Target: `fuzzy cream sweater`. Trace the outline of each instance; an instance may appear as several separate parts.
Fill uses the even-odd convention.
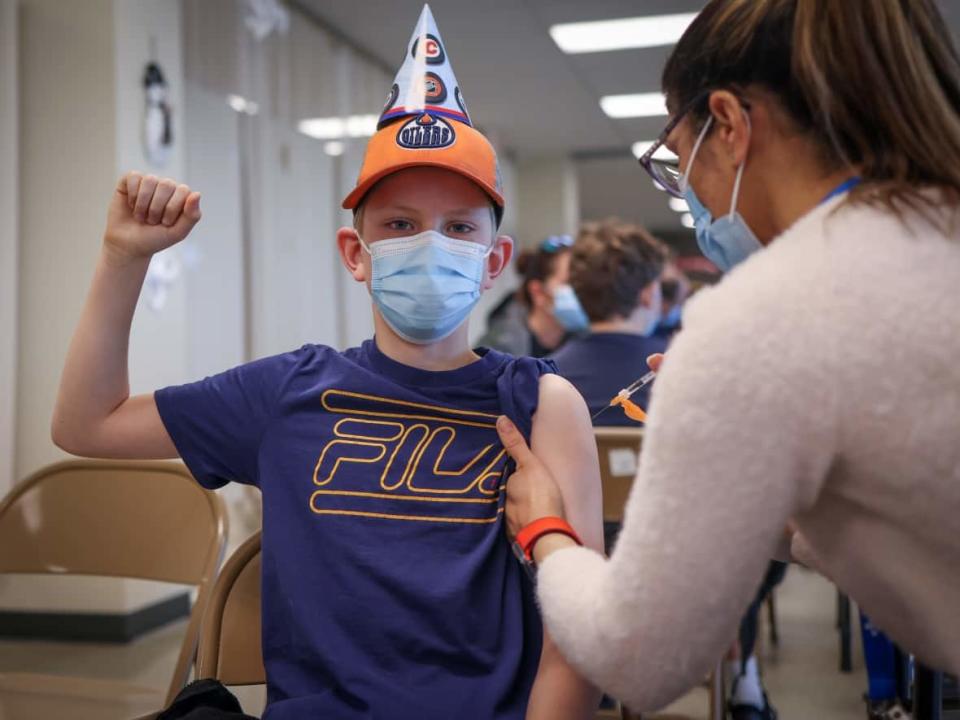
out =
[[[960,229],[945,234],[916,216],[906,225],[881,210],[846,204],[839,197],[811,211],[774,242],[733,270],[717,287],[700,292],[685,310],[684,329],[675,339],[653,391],[639,474],[629,499],[622,534],[609,561],[588,549],[572,548],[550,555],[539,571],[539,597],[548,628],[568,658],[595,683],[641,712],[660,708],[700,680],[725,651],[790,518],[795,519],[794,556],[822,571],[860,604],[880,628],[931,666],[960,673]]]

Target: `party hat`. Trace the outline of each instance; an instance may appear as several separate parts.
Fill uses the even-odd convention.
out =
[[[395,119],[425,112],[455,120],[472,127],[465,104],[448,55],[429,5],[424,5],[415,29],[407,45],[404,61],[396,76],[378,124],[378,129]]]
[[[405,51],[403,63],[396,76],[375,133],[369,142],[356,186],[343,201],[344,209],[355,209],[374,185],[381,179],[402,169],[419,166],[436,166],[461,174],[479,185],[491,198],[499,222],[504,204],[499,167],[495,151],[486,137],[473,127],[445,47],[429,6],[425,5]]]

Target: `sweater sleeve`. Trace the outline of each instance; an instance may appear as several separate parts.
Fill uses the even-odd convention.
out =
[[[795,308],[800,327],[783,317],[785,297],[773,283],[769,288],[746,287],[732,275],[718,288],[702,291],[685,312],[685,328],[675,339],[653,390],[639,472],[628,500],[622,532],[610,560],[585,548],[571,548],[553,554],[541,565],[538,582],[539,596],[547,627],[564,653],[589,679],[640,713],[659,709],[699,682],[725,651],[735,635],[737,624],[779,543],[788,517],[813,503],[833,456],[835,414],[817,353],[829,351],[817,336],[818,318],[809,303]]]

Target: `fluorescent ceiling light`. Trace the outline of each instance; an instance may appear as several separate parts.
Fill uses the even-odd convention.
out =
[[[668,115],[665,97],[661,92],[604,96],[600,100],[601,109],[611,118],[652,117]]]
[[[695,223],[692,214],[688,213],[684,213],[681,217],[681,223],[684,227],[693,229],[695,227]]]
[[[379,119],[379,115],[354,115],[345,117],[310,118],[299,121],[297,130],[310,137],[321,140],[340,140],[346,138],[371,137],[376,131],[376,127]]]
[[[326,154],[333,157],[341,156],[345,150],[345,146],[343,142],[336,140],[332,140],[324,143],[323,149]]]
[[[250,115],[256,115],[259,109],[258,104],[239,95],[232,94],[227,96],[227,103],[234,111]]]
[[[632,144],[632,154],[638,159],[642,157],[653,145],[655,141],[640,141]],[[654,154],[653,158],[665,160],[676,160],[677,156],[664,145],[661,145]]]
[[[679,39],[698,13],[682,13],[665,15],[625,18],[610,20],[569,23],[550,26],[549,32],[554,41],[563,52],[571,54],[608,51],[632,48],[646,48],[673,44]]]
[[[689,213],[689,207],[687,201],[681,198],[671,197],[669,200],[669,205],[670,209],[676,212],[685,213]]]

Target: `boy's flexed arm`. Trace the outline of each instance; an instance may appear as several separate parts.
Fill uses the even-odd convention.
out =
[[[560,490],[567,518],[587,547],[603,553],[602,498],[596,445],[588,411],[584,400],[570,383],[556,375],[544,375],[540,381],[538,408],[534,418],[530,449],[550,470]],[[528,705],[527,720],[584,720],[594,717],[602,694],[577,673],[545,632],[540,665]]]
[[[152,394],[130,397],[128,377],[128,342],[133,315],[151,256],[185,238],[200,218],[199,194],[176,182],[131,172],[120,178],[110,203],[105,234],[92,285],[68,351],[51,426],[52,439],[60,448],[77,455],[120,458],[174,458],[178,454],[161,420]]]

